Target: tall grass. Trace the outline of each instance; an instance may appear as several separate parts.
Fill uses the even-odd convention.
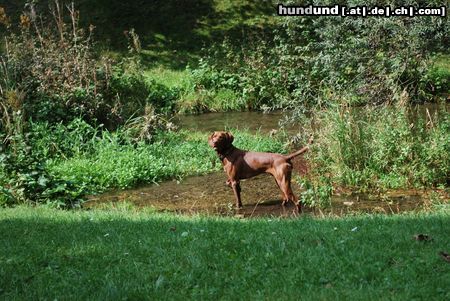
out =
[[[315,117],[318,124],[317,142],[310,158],[315,166],[317,175],[328,175],[336,183],[340,185],[368,188],[433,187],[446,186],[450,170],[450,124],[449,115],[444,105],[432,115],[428,111],[422,112],[402,107],[391,107],[351,109],[345,107],[320,113]]]
[[[18,136],[15,151],[9,150],[0,156],[0,182],[2,186],[0,193],[0,205],[28,202],[39,203],[46,202],[55,203],[58,207],[71,206],[80,200],[87,193],[94,193],[109,188],[125,188],[144,183],[156,183],[167,179],[180,178],[190,175],[204,174],[220,169],[221,164],[216,154],[207,144],[207,133],[184,131],[170,131],[165,126],[161,129],[151,122],[158,119],[152,115],[150,120],[140,120],[135,124],[125,126],[110,132],[102,126],[95,127],[80,119],[76,119],[68,124],[30,123],[26,134]],[[253,135],[248,132],[235,130],[237,146],[247,149],[263,151],[281,152],[285,151],[285,145],[280,141],[259,133]]]

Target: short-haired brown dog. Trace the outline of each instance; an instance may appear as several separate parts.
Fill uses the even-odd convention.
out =
[[[240,180],[250,178],[262,173],[270,173],[275,179],[284,196],[282,204],[283,206],[290,201],[297,205],[297,209],[299,213],[302,211],[302,204],[298,200],[291,188],[291,176],[293,167],[291,161],[291,159],[306,152],[310,146],[306,146],[299,150],[291,154],[287,155],[272,153],[247,151],[236,148],[232,144],[234,138],[231,133],[222,131],[215,131],[208,139],[208,143],[217,153],[222,163],[228,178],[226,183],[232,188],[235,196],[237,208],[242,208],[240,192]],[[310,138],[310,143],[313,141]]]

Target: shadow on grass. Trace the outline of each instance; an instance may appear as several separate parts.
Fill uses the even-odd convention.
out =
[[[215,41],[221,41],[224,36],[230,36],[235,42],[240,43],[244,34],[256,30],[261,31],[268,26],[266,19],[275,13],[275,7],[268,1],[247,1],[225,0],[221,1],[205,0],[170,0],[166,1],[160,0],[147,1],[139,0],[128,1],[110,0],[99,0],[95,1],[75,0],[75,7],[80,11],[80,22],[83,28],[88,28],[91,24],[95,26],[95,40],[106,47],[118,50],[125,50],[127,46],[127,39],[124,32],[134,28],[140,39],[144,50],[142,54],[143,62],[149,67],[160,65],[176,70],[183,69],[189,64],[196,64],[202,48],[209,46]],[[4,7],[13,24],[18,24],[19,18],[25,7],[26,0],[8,1],[0,6]],[[53,20],[48,7],[53,4],[53,0],[35,2],[35,11],[45,19]]]
[[[145,299],[181,297],[207,299],[239,296],[246,299],[275,298],[331,298],[337,295],[343,298],[379,298],[394,297],[402,299],[448,298],[450,265],[439,257],[437,253],[450,246],[450,218],[444,214],[392,216],[363,216],[340,219],[266,219],[244,220],[204,217],[187,217],[127,211],[121,212],[102,211],[62,212],[19,208],[5,210],[0,220],[0,298],[13,299],[55,298],[84,299],[134,298]],[[416,233],[427,233],[433,240],[426,242],[418,242],[412,238]]]

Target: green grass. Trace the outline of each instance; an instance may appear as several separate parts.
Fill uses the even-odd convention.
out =
[[[125,143],[121,140],[119,135],[104,133],[103,138],[94,142],[90,150],[79,152],[74,156],[69,158],[62,157],[48,160],[48,170],[58,178],[75,183],[91,191],[96,191],[111,187],[124,188],[131,187],[141,183],[151,183],[173,178],[179,178],[190,175],[205,174],[215,170],[219,170],[221,165],[216,154],[207,143],[208,134],[199,132],[180,131],[175,133],[168,133],[159,135],[154,143],[150,144],[141,143],[137,144],[131,143]],[[236,136],[236,146],[246,149],[261,151],[284,152],[285,148],[282,142],[261,134],[251,134],[245,131],[233,130]]]
[[[439,54],[433,57],[433,61],[434,67],[444,70],[445,70],[448,72],[450,72],[450,54]]]
[[[143,71],[144,78],[149,82],[155,82],[177,92],[175,111],[182,114],[187,113],[219,112],[228,111],[239,111],[247,109],[247,105],[244,99],[238,95],[235,91],[225,88],[211,89],[207,89],[198,83],[196,72],[188,68],[181,70],[167,68],[163,64]]]
[[[429,87],[436,93],[440,93],[448,97],[450,88],[450,54],[438,54],[433,57],[432,61],[432,65],[429,69],[427,73],[426,78],[428,82]]]
[[[231,218],[201,217],[187,217],[146,212],[131,209],[96,211],[61,211],[42,208],[17,207],[1,210],[0,222],[0,299],[11,300],[49,299],[104,300],[136,299],[155,300],[237,300],[449,300],[450,266],[437,253],[450,250],[450,220],[448,212],[391,216],[373,215],[325,219],[318,219],[307,217],[296,219],[263,219],[243,220]],[[428,242],[415,241],[412,236],[420,233],[428,234],[433,240]]]
[[[144,77],[150,80],[153,80],[160,84],[163,84],[169,88],[173,88],[188,89],[190,85],[194,85],[191,82],[191,76],[188,70],[175,70],[167,68],[163,66],[157,66],[159,67],[154,67],[147,70],[143,71]]]

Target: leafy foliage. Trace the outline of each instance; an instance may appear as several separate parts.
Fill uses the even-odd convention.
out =
[[[90,26],[87,30],[78,27],[79,15],[73,5],[65,7],[60,6],[59,2],[55,1],[50,10],[52,16],[46,17],[37,15],[34,4],[30,4],[22,16],[18,31],[10,30],[6,38],[6,49],[2,59],[2,80],[1,98],[3,106],[3,115],[21,111],[25,119],[41,120],[50,122],[69,121],[79,116],[92,123],[101,123],[112,129],[134,115],[143,113],[146,105],[151,105],[159,112],[172,113],[177,93],[153,82],[147,82],[142,75],[140,61],[136,53],[140,52],[139,39],[132,29],[130,33],[130,48],[131,56],[123,58],[119,61],[106,56],[99,57],[94,48],[93,36],[94,26]]]
[[[62,180],[51,175],[45,167],[45,159],[42,152],[38,152],[30,145],[29,141],[30,134],[22,136],[16,136],[12,142],[14,146],[7,152],[2,151],[0,157],[0,167],[2,171],[0,175],[0,182],[2,186],[0,193],[0,205],[10,205],[14,203],[46,203],[61,208],[70,208],[78,206],[84,192],[80,187],[71,182]]]
[[[2,144],[0,182],[2,186],[0,193],[0,204],[29,202],[38,203],[50,202],[59,207],[73,207],[88,190],[77,182],[66,181],[50,173],[46,164],[47,159],[62,157],[71,157],[90,150],[97,141],[100,127],[116,128],[134,116],[144,113],[144,108],[150,108],[142,120],[134,120],[134,125],[145,129],[146,136],[137,136],[135,140],[142,140],[153,135],[155,131],[166,128],[167,122],[160,113],[171,113],[176,93],[152,82],[147,82],[139,71],[140,61],[134,53],[139,50],[139,40],[134,31],[130,32],[130,50],[134,56],[124,58],[119,62],[107,57],[99,57],[94,50],[93,37],[93,25],[87,30],[78,28],[79,14],[72,5],[64,7],[56,0],[50,7],[50,13],[47,17],[39,15],[33,2],[27,4],[26,11],[21,15],[19,27],[15,31],[4,10],[0,11],[1,23],[8,26],[5,49],[0,58],[0,129]],[[58,125],[59,122],[65,122],[68,126]],[[86,123],[76,117],[81,117]]]
[[[17,34],[11,31],[6,40],[6,52],[4,58],[9,74],[10,79],[18,90],[25,95],[19,108],[25,113],[25,119],[31,117],[38,120],[63,120],[71,116],[83,115],[89,118],[95,118],[99,111],[105,111],[104,107],[114,105],[105,101],[103,93],[108,84],[108,79],[111,75],[109,63],[104,61],[98,68],[96,59],[92,49],[92,39],[93,27],[90,27],[88,33],[77,27],[78,21],[78,15],[73,6],[68,8],[71,23],[67,23],[64,19],[64,12],[57,1],[52,8],[53,20],[40,21],[32,3],[28,10],[21,16],[20,33]]]
[[[221,165],[215,153],[206,143],[206,135],[202,133],[195,133],[184,131],[173,132],[167,131],[161,131],[156,134],[152,145],[141,141],[137,143],[130,136],[127,129],[112,133],[103,131],[100,139],[94,143],[92,149],[68,159],[61,158],[49,161],[49,171],[56,176],[95,190],[102,190],[106,188],[126,188],[134,186],[140,183],[146,183],[157,182],[171,178],[179,178],[189,175],[205,174],[213,170],[219,170]],[[237,147],[262,151],[282,152],[284,148],[281,142],[263,135],[254,135],[241,131],[235,131],[239,138],[236,142]]]
[[[303,196],[305,202],[327,203],[332,183],[368,187],[445,186],[448,171],[448,119],[430,115],[415,122],[405,105],[426,100],[433,101],[448,97],[449,78],[448,55],[449,19],[436,17],[396,18],[345,18],[323,17],[280,18],[260,17],[273,10],[269,3],[257,4],[250,1],[238,3],[234,1],[201,2],[202,13],[215,12],[205,17],[198,11],[175,21],[157,34],[145,37],[142,45],[138,34],[145,26],[125,31],[129,44],[127,56],[100,55],[93,40],[95,26],[79,27],[80,15],[73,5],[64,6],[52,1],[49,12],[41,15],[36,1],[28,2],[18,25],[0,7],[0,25],[5,33],[5,44],[0,45],[0,138],[2,142],[0,160],[0,203],[28,202],[41,203],[54,199],[57,206],[73,207],[85,192],[108,187],[128,187],[144,181],[153,181],[195,173],[202,173],[214,167],[201,138],[188,139],[185,133],[172,133],[174,127],[167,115],[174,111],[199,113],[207,111],[293,109],[292,120],[303,120],[305,110],[316,110],[313,116],[320,125],[316,156],[312,159],[320,172],[312,181],[303,183],[306,190]],[[210,47],[198,64],[162,77],[142,75],[142,63],[154,49],[164,48],[169,57],[177,52],[167,45],[174,44],[175,33],[193,33],[203,41],[226,32],[231,33],[223,42]],[[279,141],[243,135],[253,150],[258,144],[266,150],[281,151]],[[349,107],[365,105],[398,104],[398,112],[382,109],[360,114]],[[374,5],[439,5],[438,0],[426,3],[419,1],[370,1]],[[135,3],[111,8],[111,14],[98,21],[103,23],[122,9],[138,10],[140,6]],[[170,1],[157,7],[165,13],[176,5]],[[102,2],[82,2],[81,7],[98,7],[106,4]],[[371,4],[360,0],[340,2],[349,6]],[[185,165],[173,166],[179,156],[190,157]],[[212,22],[211,15],[231,20],[225,24]],[[241,13],[248,8],[256,14],[249,18]],[[178,84],[166,83],[169,77],[178,78]],[[200,43],[175,55],[181,57]],[[123,28],[112,28],[117,39]],[[173,24],[188,24],[177,32]],[[328,5],[330,1],[316,1],[316,5]],[[143,50],[149,41],[156,44]],[[431,56],[437,64],[430,65]],[[117,20],[121,25],[129,21]],[[322,108],[332,109],[325,113]]]
[[[391,103],[405,103],[420,102],[431,99],[443,89],[441,76],[427,76],[431,68],[430,53],[448,51],[445,46],[448,42],[450,23],[447,18],[437,17],[353,18],[304,16],[297,18],[281,18],[272,41],[271,36],[250,35],[238,44],[232,44],[226,38],[222,44],[210,49],[207,55],[194,73],[198,87],[216,90],[224,88],[234,91],[241,100],[242,108],[255,109],[290,107],[299,112],[312,107],[325,107],[336,103],[353,105]],[[432,3],[412,3],[398,0],[395,5],[416,5],[439,6],[439,0]],[[343,6],[370,5],[363,1],[344,1]],[[315,4],[330,5],[329,1],[321,1]]]

